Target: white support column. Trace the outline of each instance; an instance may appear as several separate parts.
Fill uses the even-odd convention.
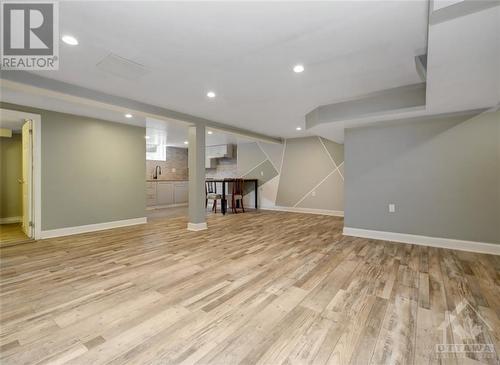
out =
[[[207,229],[206,219],[205,196],[205,135],[206,129],[204,125],[189,126],[188,143],[189,190],[189,205],[188,209],[189,217],[189,221],[187,229],[193,231],[197,231]]]

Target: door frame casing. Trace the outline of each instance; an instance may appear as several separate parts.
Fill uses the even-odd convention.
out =
[[[31,176],[31,220],[34,226],[31,233],[33,239],[41,239],[42,225],[42,115],[31,113],[13,109],[1,108],[0,110],[9,110],[21,114],[23,119],[28,119],[32,121],[32,133],[31,137],[32,151],[31,163],[32,167]]]
[[[34,238],[34,230],[31,224],[34,220],[33,199],[33,130],[33,119],[29,118],[24,118],[24,122],[21,129],[22,141],[22,183],[21,187],[22,191],[22,229],[26,236],[30,238]]]
[[[41,239],[42,223],[41,204],[41,141],[42,143],[41,134],[41,115],[28,113],[30,114],[30,119],[33,121],[32,126],[32,167],[32,221],[34,225],[33,233],[34,239]]]
[[[31,220],[34,226],[32,230],[32,239],[41,239],[42,226],[41,199],[41,166],[42,140],[41,136],[42,130],[41,121],[42,119],[40,114],[38,114],[2,107],[0,111],[11,111],[19,114],[21,119],[28,119],[32,121],[32,179],[31,196]]]

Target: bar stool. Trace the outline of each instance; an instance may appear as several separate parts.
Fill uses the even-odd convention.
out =
[[[243,214],[245,212],[243,203],[244,187],[244,180],[242,179],[233,179],[232,182],[232,196],[231,200],[232,210],[234,213],[238,213],[237,208],[237,202],[239,202],[239,205],[242,210]]]
[[[206,208],[208,205],[208,200],[213,200],[213,204],[212,211],[216,212],[217,214],[217,200],[221,200],[222,203],[222,195],[217,193],[217,187],[215,182],[213,181],[207,181],[205,182],[206,202]]]

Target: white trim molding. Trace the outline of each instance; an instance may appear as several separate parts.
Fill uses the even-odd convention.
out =
[[[192,231],[197,231],[206,230],[208,227],[206,222],[200,223],[193,223],[189,222],[187,226],[187,230]]]
[[[348,227],[344,227],[343,231],[343,235],[350,236],[404,243],[441,248],[458,250],[479,253],[491,254],[496,255],[500,255],[500,244],[478,242],[474,241],[459,240],[439,237],[433,237],[400,233],[363,229]]]
[[[140,217],[142,218],[137,218],[115,221],[94,224],[71,227],[41,231],[41,237],[42,239],[59,237],[83,233],[93,232],[115,228],[130,226],[135,225],[143,224],[147,223],[147,217]]]
[[[148,211],[156,210],[160,209],[171,208],[183,207],[188,206],[188,203],[177,203],[179,204],[161,205],[147,206],[146,209]]]
[[[298,213],[316,214],[333,216],[342,217],[344,216],[344,212],[342,211],[329,210],[309,208],[294,207],[272,206],[268,206],[264,207],[260,207],[259,210],[265,210],[280,211]]]
[[[41,186],[41,176],[42,172],[41,167],[42,145],[41,132],[42,126],[41,115],[36,115],[32,117],[33,123],[33,135],[32,139],[33,147],[33,151],[32,168],[33,172],[32,179],[32,220],[34,227],[32,234],[35,239],[39,239],[41,236],[41,227],[42,223],[41,202],[42,197]]]
[[[20,216],[13,216],[15,217],[10,217],[0,218],[0,224],[10,224],[22,222],[22,217]]]

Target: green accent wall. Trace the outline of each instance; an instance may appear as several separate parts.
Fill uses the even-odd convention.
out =
[[[20,134],[13,134],[11,138],[4,137],[0,137],[0,218],[22,217],[22,191],[21,184],[18,183],[18,179],[22,177],[22,138]]]
[[[145,128],[68,114],[4,103],[0,103],[0,108],[22,111],[41,115],[41,176],[42,230],[47,230],[145,217]]]

